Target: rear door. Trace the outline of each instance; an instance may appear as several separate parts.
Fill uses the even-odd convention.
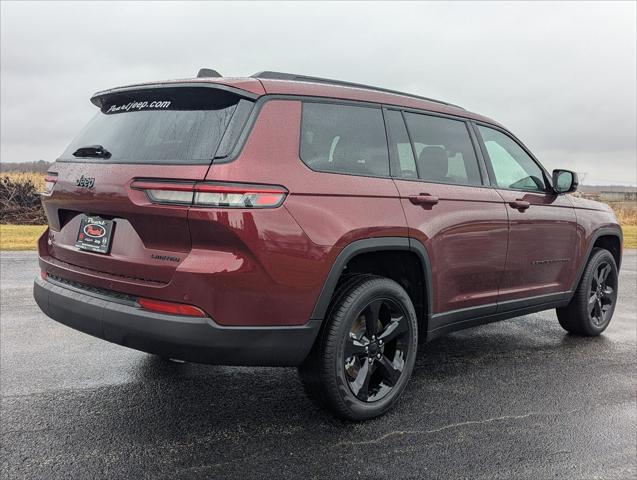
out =
[[[503,200],[492,188],[485,186],[484,173],[476,153],[468,124],[463,120],[386,109],[385,116],[389,131],[392,172],[401,197],[411,236],[424,244],[430,257],[433,280],[433,317],[430,325],[432,329],[467,318],[494,313],[497,307],[498,287],[504,270],[507,244],[507,215]]]
[[[241,92],[191,85],[111,91],[91,99],[100,109],[50,169],[56,182],[52,190],[42,197],[50,228],[48,254],[56,260],[84,269],[145,282],[168,282],[174,271],[191,247],[187,218],[189,186],[204,178],[227,129],[236,118],[235,113],[242,102],[248,102]],[[102,254],[77,247],[77,242],[84,233],[79,230],[85,217],[98,218],[111,226],[112,231],[107,250]],[[165,183],[183,185],[185,192],[163,193],[184,196],[183,204],[160,205],[150,202],[149,191],[136,187],[152,180],[154,186]]]
[[[516,300],[533,298],[532,302],[541,303],[552,300],[548,296],[569,290],[575,264],[577,224],[575,213],[572,204],[566,195],[556,195],[552,190],[542,168],[521,144],[503,130],[484,125],[477,125],[477,130],[487,161],[488,172],[495,187],[506,203],[509,217],[509,244],[505,271],[500,290],[500,311],[519,306]]]

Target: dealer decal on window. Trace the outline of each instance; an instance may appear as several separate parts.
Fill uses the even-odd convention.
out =
[[[137,110],[137,111],[147,109],[166,109],[170,107],[171,101],[164,100],[164,101],[156,100],[158,101],[147,102],[149,101],[135,101],[120,105],[111,105],[105,113],[110,113],[127,112]]]

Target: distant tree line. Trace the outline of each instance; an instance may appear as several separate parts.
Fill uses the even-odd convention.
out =
[[[26,162],[6,163],[0,163],[0,172],[46,172],[51,163],[44,160],[39,160],[37,161]]]

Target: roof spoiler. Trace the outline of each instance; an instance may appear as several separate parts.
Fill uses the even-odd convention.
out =
[[[225,91],[233,94],[239,97],[253,101],[257,99],[260,95],[235,87],[211,82],[202,82],[198,83],[186,82],[158,82],[160,83],[141,84],[125,86],[97,92],[91,97],[90,101],[99,108],[103,108],[104,100],[112,95],[133,93],[138,94],[145,90],[166,89],[197,88],[205,88]]]

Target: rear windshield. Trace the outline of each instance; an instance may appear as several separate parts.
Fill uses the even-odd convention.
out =
[[[100,110],[66,149],[60,158],[64,160],[87,161],[78,150],[98,144],[111,155],[107,158],[90,158],[96,162],[139,163],[202,163],[211,161],[240,100],[239,96],[227,91],[202,87],[180,87],[142,90],[130,93],[112,95],[104,99]]]

